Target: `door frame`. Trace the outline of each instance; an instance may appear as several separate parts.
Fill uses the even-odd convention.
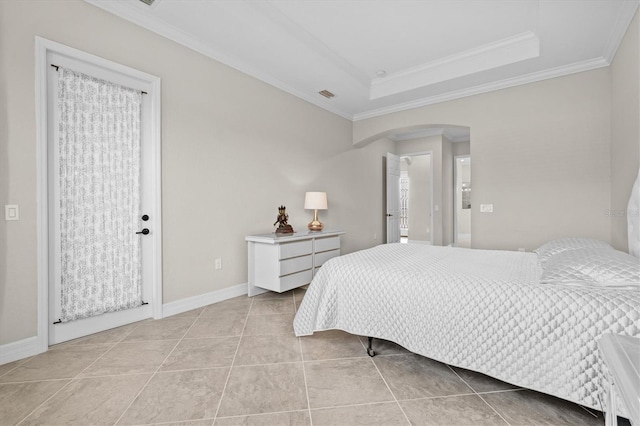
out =
[[[459,158],[471,158],[471,154],[461,154],[453,157],[453,195],[454,193],[453,202],[453,243],[454,247],[457,247],[458,241],[458,230],[457,197],[457,193],[458,165],[457,163]],[[473,209],[470,210],[473,211]]]
[[[36,152],[37,188],[37,280],[38,285],[37,308],[37,337],[39,353],[47,351],[49,338],[49,221],[48,189],[49,185],[47,105],[48,105],[47,58],[48,53],[55,53],[92,64],[110,71],[130,76],[148,84],[149,89],[145,96],[149,96],[151,108],[150,139],[152,184],[153,201],[148,214],[154,218],[154,232],[150,234],[152,250],[152,271],[153,281],[151,301],[153,318],[157,319],[162,318],[162,252],[161,167],[161,83],[160,78],[53,41],[35,36]]]
[[[394,222],[397,221],[397,227],[395,227],[398,233],[398,239],[397,243],[401,242],[400,220],[399,216],[400,206],[399,179],[400,179],[400,156],[391,152],[387,152],[385,158],[386,158],[385,169],[385,217],[386,229],[385,244],[396,243],[396,241],[390,241],[390,235],[391,231],[390,222]],[[396,198],[392,205],[397,206],[397,211],[389,208],[390,204],[389,200],[394,200],[390,195],[389,187],[390,189],[390,159],[392,158],[397,162],[398,170],[397,168],[398,175],[396,181],[396,190],[394,191]],[[394,216],[390,212],[397,214],[397,218],[389,219]]]

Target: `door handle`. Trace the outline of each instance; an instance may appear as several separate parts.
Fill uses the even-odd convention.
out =
[[[386,216],[389,217],[394,216],[391,214],[387,213]]]
[[[148,235],[150,232],[148,228],[144,228],[140,231],[136,232],[136,234],[139,234]]]

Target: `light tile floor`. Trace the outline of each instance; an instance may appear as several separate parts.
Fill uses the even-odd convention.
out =
[[[196,426],[249,425],[506,425],[544,424],[563,425],[603,425],[601,413],[592,413],[577,405],[510,385],[473,372],[451,367],[411,353],[392,343],[375,340],[376,357],[370,359],[365,352],[366,339],[339,331],[329,331],[302,338],[293,336],[292,322],[305,290],[299,289],[280,295],[271,293],[251,298],[241,297],[157,321],[148,320],[51,347],[48,352],[28,359],[0,366],[0,424],[94,425],[177,424]]]

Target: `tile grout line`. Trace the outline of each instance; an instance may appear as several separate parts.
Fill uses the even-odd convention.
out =
[[[511,426],[511,425],[496,409],[483,398],[481,394],[477,394],[478,397],[494,411],[507,425]]]
[[[119,340],[115,342],[99,356],[92,362],[74,376],[70,378],[59,379],[62,380],[68,380],[68,382],[59,389],[48,398],[38,405],[15,425],[17,426],[23,422],[31,415],[35,412],[41,407],[65,389],[72,383],[88,368],[94,364],[100,359],[121,341],[128,333]],[[46,381],[52,381],[56,379],[50,379]],[[38,382],[37,380],[30,382]],[[74,345],[69,345],[70,347]]]
[[[313,419],[311,411],[311,407],[310,402],[308,386],[306,375],[306,370],[305,366],[304,353],[302,347],[302,338],[296,336],[298,340],[298,346],[300,351],[300,355],[302,364],[303,377],[307,402],[307,411],[309,415],[309,422],[310,426],[313,426]],[[296,301],[295,288],[292,293],[293,297],[294,319],[297,312],[296,305]],[[295,330],[293,335],[295,336]]]
[[[86,367],[77,375],[73,378],[75,379],[83,373],[97,362],[113,349],[116,346],[120,343],[138,327],[139,325],[137,326],[132,328],[127,334],[123,336],[110,347],[101,355]]]
[[[466,385],[471,389],[476,396],[477,396],[496,413],[507,425],[511,426],[509,422],[490,404],[466,381],[449,365],[447,363],[447,367]]]
[[[68,382],[64,385],[57,391],[44,401],[36,407],[18,422],[15,426],[17,426],[21,424],[31,415],[35,412],[41,407],[53,398],[72,383],[74,379],[72,378],[62,379],[64,380],[68,380]]]
[[[159,425],[157,426],[166,425],[171,425],[184,424],[193,423],[200,422],[208,420],[214,421],[216,419],[212,418],[203,418],[205,419],[200,419],[181,421],[160,422],[154,423],[145,423],[138,425],[132,425],[135,426],[154,426]],[[213,422],[212,425],[213,426]]]
[[[251,302],[247,314],[246,314],[242,330],[231,364],[229,367],[229,371],[226,378],[214,416],[214,425],[219,412],[224,396],[235,362],[242,340],[246,326],[254,304],[255,299],[251,298]]]
[[[34,356],[31,356],[24,359],[15,361],[15,362],[19,363],[17,365],[11,368],[2,374],[0,374],[0,378],[8,374],[27,362],[31,360]]]
[[[386,386],[394,400],[396,404],[401,411],[403,415],[406,420],[408,425],[412,424],[405,411],[402,407],[398,401],[398,400],[393,392],[376,364],[373,359],[373,357],[369,357],[371,362]],[[364,344],[361,339],[358,339],[363,347],[363,348],[367,349],[366,348]]]
[[[276,411],[263,413],[243,414],[227,416],[218,417],[217,419],[235,419],[247,417],[262,416],[267,416],[275,414],[297,413],[307,411],[307,410],[302,409],[300,410],[294,410]]]
[[[188,333],[200,317],[204,311],[204,308],[197,317],[195,317],[192,323],[189,327],[184,333],[182,337],[178,340],[171,350],[159,365],[149,378],[137,393],[118,418],[114,423],[114,426],[118,424],[118,423],[146,388],[151,381],[156,375],[162,366],[166,361],[173,353],[178,346],[184,339],[184,338]]]
[[[331,405],[319,407],[311,409],[311,411],[315,411],[339,408],[363,406],[381,404],[388,404],[396,402],[401,402],[422,401],[452,398],[466,396],[472,396],[479,395],[481,394],[471,393],[459,394],[438,396],[424,397],[415,398],[397,399],[395,400],[391,399],[382,401],[372,402],[359,403],[340,405]],[[303,410],[292,410],[289,412],[301,411],[305,411]],[[241,416],[225,416],[228,417],[243,417]],[[492,392],[495,393],[504,392],[502,391]],[[505,392],[513,391],[514,390],[503,391]],[[261,413],[264,414],[272,414],[270,413]]]

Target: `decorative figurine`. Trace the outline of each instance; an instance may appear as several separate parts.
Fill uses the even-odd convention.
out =
[[[286,207],[281,205],[278,209],[279,212],[277,218],[276,222],[274,222],[274,226],[278,223],[278,227],[275,231],[276,234],[285,234],[294,233],[292,226],[287,223],[288,219],[288,214],[285,213]]]

